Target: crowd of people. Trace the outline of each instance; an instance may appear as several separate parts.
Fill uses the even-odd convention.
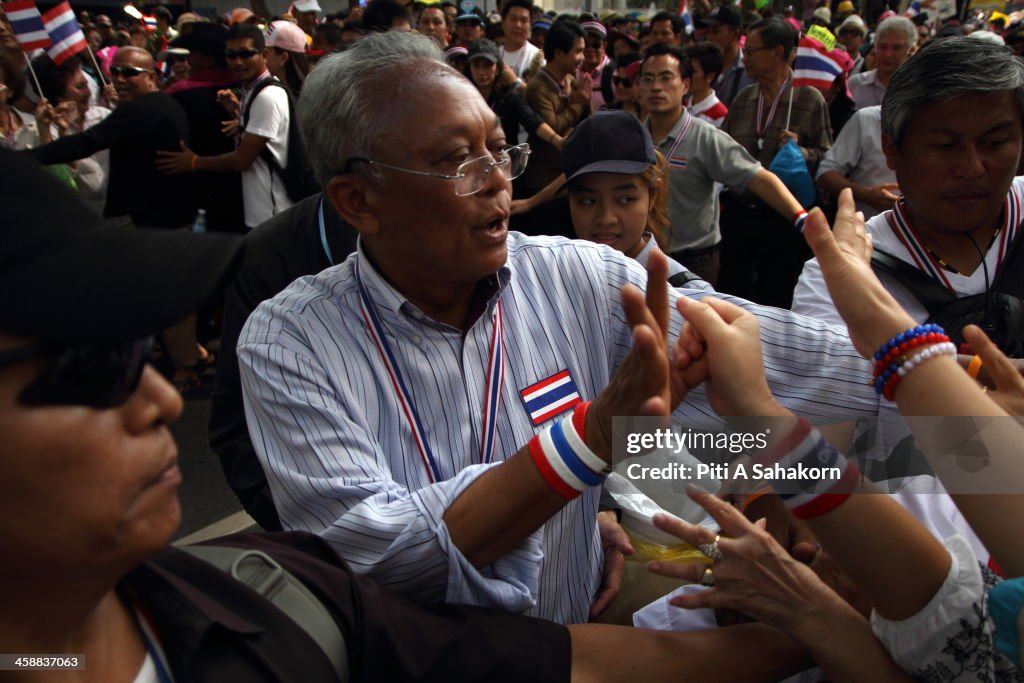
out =
[[[1017,464],[1024,406],[1024,180],[1018,177],[1024,140],[1024,62],[1016,53],[1012,16],[961,23],[939,2],[898,15],[880,3],[822,2],[802,16],[696,3],[692,13],[546,15],[530,0],[504,0],[494,16],[452,4],[382,0],[326,17],[315,0],[297,0],[281,18],[238,9],[216,20],[156,8],[155,27],[82,15],[89,51],[63,60],[22,52],[12,24],[0,20],[0,86],[4,219],[0,353],[0,546],[20,549],[0,567],[0,641],[5,652],[84,654],[87,681],[298,680],[1019,680],[1024,570],[1013,520],[1024,512],[1024,472]],[[656,557],[646,570],[682,584],[622,624],[598,623],[624,591],[623,563],[643,539],[626,531],[612,488],[624,416],[666,419],[677,428],[763,433],[767,442],[729,457],[720,489],[676,488],[707,513],[703,520],[656,513],[649,524],[693,549],[698,563]],[[233,492],[261,529],[188,547],[169,547],[180,521],[178,452],[167,426],[213,383],[209,439]],[[795,485],[781,475],[744,487],[739,473],[750,466],[814,470]],[[203,332],[203,317],[217,317],[216,335]]]

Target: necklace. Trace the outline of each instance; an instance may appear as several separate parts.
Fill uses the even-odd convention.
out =
[[[968,276],[949,264],[926,243],[922,239],[922,244],[929,255],[943,268],[959,276]],[[985,254],[989,251],[1000,233],[1001,229],[1001,225],[997,224],[985,250]]]

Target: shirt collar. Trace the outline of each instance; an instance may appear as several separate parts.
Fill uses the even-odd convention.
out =
[[[420,321],[431,320],[426,315],[383,277],[366,254],[361,235],[357,241],[357,254],[360,276],[372,302],[380,310],[389,312],[401,318],[408,316]],[[493,277],[497,277],[497,289],[488,301],[486,312],[489,314],[500,297],[512,280],[511,253],[510,249],[510,257]]]
[[[674,141],[677,137],[688,119],[691,115],[684,105],[680,116],[674,124],[665,139],[660,141],[656,140],[654,141],[656,146],[660,145],[667,141]],[[650,133],[651,131],[651,124],[650,124],[649,116],[645,118],[644,122]]]

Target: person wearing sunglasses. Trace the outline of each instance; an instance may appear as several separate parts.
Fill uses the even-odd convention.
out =
[[[591,97],[591,111],[597,111],[604,107],[606,100],[605,93],[611,94],[611,80],[614,67],[607,53],[607,31],[601,22],[594,20],[581,22],[581,27],[584,32],[585,44],[582,63],[579,68],[576,75],[577,81],[582,80],[584,75],[588,74],[593,85]]]
[[[7,208],[0,243],[2,289],[27,293],[0,299],[0,536],[6,554],[0,568],[0,643],[27,658],[47,655],[107,683],[142,681],[212,683],[235,680],[250,683],[412,681],[552,681],[707,680],[736,681],[795,672],[805,661],[783,634],[754,624],[709,635],[665,634],[598,623],[570,626],[464,605],[419,606],[359,574],[322,540],[307,533],[233,535],[205,543],[271,571],[279,589],[301,585],[325,618],[315,629],[308,610],[286,610],[273,595],[194,554],[196,550],[169,546],[181,521],[179,452],[169,428],[182,414],[181,396],[145,361],[149,335],[202,304],[232,270],[240,254],[238,242],[229,236],[165,231],[126,231],[105,226],[66,188],[26,157],[0,150],[0,199]],[[337,630],[344,649],[321,647],[325,623]],[[750,656],[723,666],[721,654],[742,645]],[[24,198],[47,196],[38,206]],[[65,671],[55,675],[65,681],[76,675]],[[245,575],[241,561],[232,571]]]
[[[223,93],[237,112],[237,120],[225,128],[225,133],[236,138],[237,145],[232,151],[210,156],[199,155],[183,141],[175,152],[162,152],[156,166],[169,175],[198,172],[241,173],[245,226],[248,231],[295,204],[281,176],[282,169],[289,165],[289,156],[299,154],[288,147],[294,105],[284,84],[276,79],[269,69],[268,49],[264,32],[252,24],[234,24],[226,35],[224,56],[230,69],[243,88],[236,98],[229,92]],[[275,64],[284,69],[285,62],[275,56]]]
[[[639,53],[632,52],[618,56],[615,61],[616,66],[612,81],[615,98],[611,103],[604,106],[606,110],[624,110],[642,120],[645,115],[641,102],[637,95],[638,85],[637,81],[642,63]]]
[[[173,48],[173,47],[161,52],[158,56],[159,60],[165,63],[168,73],[161,87],[165,90],[172,85],[176,83],[187,81],[190,74],[190,62],[188,50],[183,48]]]

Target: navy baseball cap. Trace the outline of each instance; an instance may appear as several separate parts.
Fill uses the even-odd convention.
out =
[[[561,193],[575,178],[592,173],[607,173],[633,175],[642,173],[656,163],[655,147],[649,132],[635,116],[625,111],[608,110],[596,112],[581,122],[565,142],[561,154],[561,167],[567,181],[558,189]]]
[[[478,23],[481,27],[485,27],[486,23],[482,17],[474,13],[461,14],[455,18],[454,23],[471,22]]]

